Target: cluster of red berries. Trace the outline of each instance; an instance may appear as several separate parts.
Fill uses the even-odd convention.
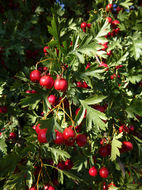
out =
[[[44,185],[44,190],[56,190],[54,189],[56,188],[51,185]],[[34,186],[29,189],[30,190],[36,190],[38,189]]]
[[[107,178],[109,175],[109,171],[106,167],[102,167],[101,169],[100,167],[99,173],[100,177],[105,178]],[[89,175],[93,177],[96,177],[98,173],[98,171],[96,167],[94,166],[90,168],[89,171]]]
[[[114,20],[113,22],[111,17],[107,17],[106,20],[111,24],[112,28],[112,32],[110,32],[106,35],[108,36],[104,36],[107,38],[110,37],[114,37],[115,36],[119,33],[120,29],[118,26],[120,23],[118,20]]]
[[[76,142],[76,144],[80,147],[82,147],[86,145],[87,143],[87,136],[84,134],[77,134],[77,136],[72,128],[72,126],[68,126],[70,127],[64,129],[63,133],[59,132],[60,131],[55,130],[56,135],[56,139],[54,141],[55,144],[60,145],[64,144],[70,146],[74,146],[75,140]],[[38,126],[33,126],[33,127],[36,131],[36,132],[38,135],[38,141],[41,143],[47,143],[46,132],[47,134],[47,129],[40,129],[40,124],[36,125]]]
[[[87,24],[86,22],[82,22],[80,26],[84,33],[85,31],[86,33],[86,28],[90,28],[91,26],[91,24],[89,23]]]
[[[47,75],[41,76],[41,72],[38,70],[33,70],[30,74],[30,80],[33,82],[39,82],[39,84],[47,89],[51,89],[54,85],[54,88],[58,91],[66,92],[64,91],[66,91],[68,87],[68,83],[67,80],[63,79],[65,78],[60,78],[58,75],[55,81],[54,80],[49,74]]]

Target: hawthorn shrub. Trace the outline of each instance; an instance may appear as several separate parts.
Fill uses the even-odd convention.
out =
[[[38,60],[36,55],[32,60],[34,63],[24,65],[15,71],[16,64],[10,68],[10,63],[3,68],[3,75],[1,76],[0,99],[0,164],[0,189],[8,190],[35,190],[39,189],[48,190],[60,189],[61,190],[80,190],[84,189],[111,190],[142,189],[142,163],[141,159],[142,155],[142,117],[142,102],[141,98],[142,80],[142,71],[141,67],[142,59],[142,29],[141,25],[142,9],[138,4],[133,4],[128,0],[124,1],[110,1],[101,9],[96,9],[90,12],[89,19],[86,21],[79,19],[76,21],[64,17],[64,11],[55,6],[52,10],[52,14],[51,23],[48,27],[48,31],[51,36],[47,42],[38,44],[39,46],[43,43],[42,49],[43,56]],[[5,48],[1,48],[1,56],[7,56]],[[34,42],[29,36],[29,41]],[[18,54],[11,54],[11,59],[14,55]],[[41,36],[36,36],[37,40]],[[20,35],[19,31],[15,32]]]

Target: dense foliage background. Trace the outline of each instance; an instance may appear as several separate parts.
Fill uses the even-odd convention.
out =
[[[0,189],[8,190],[42,189],[47,190],[61,189],[59,190],[82,189],[113,190],[117,189],[124,190],[142,189],[142,117],[142,46],[142,1],[119,0],[113,1],[105,1],[101,0],[95,1],[68,1],[64,0],[59,2],[42,0],[28,1],[9,0],[0,2],[0,62],[1,66],[0,77]]]

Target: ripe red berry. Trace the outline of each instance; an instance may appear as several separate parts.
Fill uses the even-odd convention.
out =
[[[92,64],[88,63],[87,64],[85,68],[85,70],[89,69],[91,65]]]
[[[65,128],[63,134],[64,139],[69,141],[75,138],[75,134],[73,130],[69,127],[70,128]]]
[[[106,7],[106,11],[108,12],[111,11],[112,8],[112,4],[108,4]]]
[[[48,185],[44,185],[44,190],[48,190]]]
[[[103,178],[107,178],[109,174],[109,172],[107,168],[103,167],[99,170],[100,177],[101,176]]]
[[[113,28],[114,27],[117,27],[118,23],[119,24],[121,23],[117,20],[114,20],[112,23]]]
[[[116,186],[112,181],[108,186],[108,188],[111,187],[116,187]]]
[[[82,83],[82,88],[88,88],[88,84],[84,81]]]
[[[108,66],[105,62],[101,62],[101,65],[100,63],[99,67],[103,67],[108,68]]]
[[[62,133],[58,131],[56,131],[56,139],[54,141],[55,144],[63,144],[64,142],[64,138]]]
[[[89,24],[88,22],[87,27],[90,28],[91,26],[90,22]]]
[[[101,190],[108,190],[108,187],[105,181],[103,184],[103,189]]]
[[[129,128],[129,130],[132,134],[135,130],[135,129],[134,125],[130,125]]]
[[[64,161],[62,161],[58,163],[57,166],[59,169],[64,170],[65,168],[65,166]]]
[[[30,74],[30,80],[33,82],[39,82],[39,81],[41,77],[40,71],[36,70],[33,70]]]
[[[32,187],[28,190],[37,190],[37,188],[36,187]]]
[[[69,159],[67,159],[64,164],[65,166],[66,171],[67,170],[71,170],[73,166],[73,162]]]
[[[107,49],[108,48],[107,44],[103,43],[105,44],[102,44],[103,48],[102,49],[103,51]]]
[[[105,111],[105,107],[100,105],[94,105],[93,107],[97,110],[104,113]]]
[[[84,29],[87,27],[87,23],[86,22],[82,22],[80,26],[83,30]]]
[[[112,51],[110,51],[106,53],[108,54],[106,55],[111,56],[112,55]]]
[[[29,94],[31,93],[31,90],[26,90],[26,93]]]
[[[47,53],[47,51],[49,48],[49,46],[45,46],[43,49],[43,52],[46,53]]]
[[[54,88],[59,91],[63,91],[62,92],[66,91],[68,87],[68,83],[67,80],[63,79],[65,78],[59,79],[57,78],[54,83]]]
[[[87,142],[87,138],[85,134],[78,134],[76,137],[76,143],[77,143],[79,147],[81,147],[85,146]]]
[[[40,85],[46,87],[47,89],[51,89],[53,87],[54,83],[54,79],[50,76],[44,75],[46,76],[42,76],[40,79]]]
[[[107,145],[100,147],[99,152],[99,153],[102,157],[106,157],[107,156],[110,154],[110,147]]]
[[[82,88],[82,82],[78,81],[76,84],[76,85],[78,88]]]
[[[119,133],[123,132],[128,133],[129,132],[129,128],[127,126],[123,125],[119,127]]]
[[[97,170],[93,165],[93,167],[89,169],[89,175],[94,177],[97,176]]]
[[[111,17],[107,17],[106,19],[110,24],[112,22],[112,18]]]
[[[57,99],[55,95],[50,95],[48,98],[48,100],[51,105],[55,105],[56,101],[56,99]]]
[[[38,141],[41,143],[47,143],[46,132],[47,134],[47,129],[41,129],[38,134]]]
[[[16,138],[16,133],[14,132],[10,132],[9,137],[10,140],[12,140]]]
[[[39,123],[36,127],[36,130],[35,128],[37,135],[39,133],[41,129],[40,130],[40,125]]]
[[[132,151],[133,149],[133,144],[131,142],[127,141],[123,141],[122,144],[123,142],[123,147],[124,147],[126,151]]]
[[[55,190],[55,188],[54,187],[50,185],[48,188],[48,190]]]

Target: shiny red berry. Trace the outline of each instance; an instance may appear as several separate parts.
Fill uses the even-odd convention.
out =
[[[33,70],[30,74],[30,80],[33,82],[39,82],[40,78],[41,78],[41,74],[40,71],[36,70]]]
[[[56,139],[54,141],[55,144],[63,144],[64,142],[64,138],[62,133],[58,131],[56,131]]]
[[[99,170],[100,177],[101,176],[103,178],[107,178],[109,174],[109,172],[107,168],[103,167]]]
[[[93,167],[89,169],[89,175],[94,177],[97,176],[97,170],[93,165]]]
[[[48,100],[51,105],[55,105],[56,101],[56,99],[57,99],[55,95],[50,95],[48,98]]]
[[[47,129],[41,129],[38,134],[38,141],[41,143],[47,143],[46,132],[47,134]]]
[[[73,162],[69,159],[67,159],[64,163],[66,171],[67,170],[71,170],[73,166]]]
[[[50,76],[44,75],[46,76],[42,76],[40,79],[40,85],[46,87],[47,89],[51,89],[53,87],[54,83],[54,79]]]
[[[86,22],[82,22],[80,26],[83,30],[84,29],[87,27],[87,23]]]

